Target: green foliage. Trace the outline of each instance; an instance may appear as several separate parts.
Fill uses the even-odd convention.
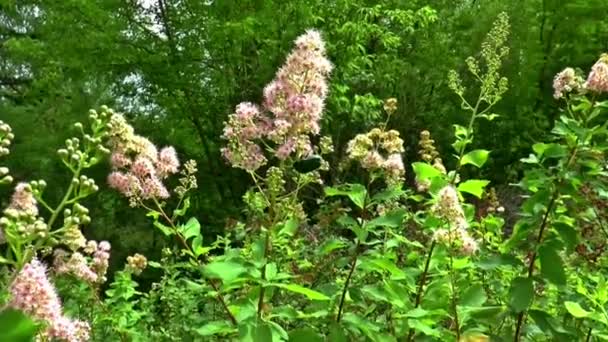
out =
[[[62,315],[88,321],[91,341],[123,341],[587,341],[607,339],[608,325],[605,248],[608,196],[606,167],[608,92],[592,88],[577,78],[557,101],[551,100],[551,74],[570,61],[586,68],[595,60],[606,26],[600,13],[608,7],[601,1],[573,1],[562,6],[544,1],[435,1],[432,8],[422,1],[305,1],[183,2],[162,0],[148,5],[132,2],[65,2],[44,1],[1,4],[0,47],[0,103],[16,133],[0,125],[0,147],[11,146],[13,157],[0,174],[2,184],[29,177],[31,173],[45,177],[24,187],[41,212],[26,212],[6,187],[6,209],[0,222],[0,302],[14,307],[11,282],[33,258],[55,259],[47,275],[63,299]],[[258,102],[263,88],[283,59],[290,40],[306,28],[319,27],[334,67],[323,117],[323,137],[309,136],[312,153],[270,160],[267,166],[243,174],[222,163],[222,125],[231,107],[243,98]],[[137,129],[163,145],[175,141],[180,157],[193,156],[200,164],[184,164],[180,179],[164,177],[172,196],[148,195],[134,187],[122,190],[132,208],[83,174],[105,178],[107,149],[143,156],[146,149],[117,150],[115,113],[106,107],[89,113],[90,125],[75,124],[79,139],[69,138],[55,159],[48,157],[50,147],[65,139],[69,121],[79,121],[83,109],[109,99],[124,110]],[[29,318],[3,306],[0,316],[0,340],[27,340],[48,332],[49,319],[29,310]],[[80,230],[91,223],[91,236],[114,236],[113,265],[106,285],[105,271]],[[369,129],[369,136],[397,133],[389,158],[372,141],[364,158],[352,158],[350,139]],[[493,188],[515,180],[524,202],[504,209]],[[62,271],[61,251],[81,258],[100,278],[88,279],[71,264],[71,272]],[[415,133],[424,128],[426,136],[415,159]],[[259,141],[261,148],[272,151],[276,142]],[[144,250],[149,259],[137,254],[124,259],[133,249]],[[72,27],[70,38],[60,33]],[[195,174],[202,181],[197,192]]]

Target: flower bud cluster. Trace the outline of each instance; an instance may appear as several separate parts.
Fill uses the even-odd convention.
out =
[[[147,258],[143,255],[137,253],[132,256],[128,256],[127,259],[127,267],[125,268],[131,272],[136,275],[140,275],[147,266]]]
[[[358,135],[347,144],[347,152],[349,159],[360,163],[361,167],[371,172],[382,172],[386,178],[388,184],[395,184],[403,180],[405,174],[405,170],[401,154],[404,150],[403,145],[403,141],[400,137],[398,131],[394,130],[387,131],[377,128],[373,128],[370,132]]]
[[[9,148],[14,137],[11,127],[7,124],[0,120],[0,157],[7,156],[10,152]],[[0,167],[0,184],[7,184],[12,182],[13,180],[9,173],[9,169],[5,167]]]
[[[273,150],[275,157],[283,161],[293,156],[300,159],[308,157],[314,151],[308,135],[318,135],[320,131],[320,121],[328,88],[326,80],[333,66],[325,56],[325,46],[318,31],[311,30],[296,39],[296,46],[276,75],[274,80],[264,89],[264,110],[251,103],[245,102],[238,105],[234,114],[230,115],[225,125],[222,138],[228,141],[227,146],[222,149],[222,154],[233,167],[255,172],[268,161],[262,149],[261,140],[269,140],[276,146]]]
[[[18,238],[21,240],[27,240],[31,241],[40,238],[44,238],[48,236],[49,229],[45,222],[38,216],[38,211],[37,202],[34,196],[33,188],[29,183],[22,183],[17,184],[11,197],[11,201],[8,207],[4,210],[2,219],[0,217],[0,243],[4,243],[7,236]],[[37,189],[40,187],[40,182],[36,182]]]
[[[188,160],[184,165],[184,167],[180,173],[181,177],[179,179],[179,185],[175,189],[176,194],[181,198],[184,197],[187,192],[198,187],[197,180],[195,176],[197,171],[197,165],[196,161],[192,160]]]

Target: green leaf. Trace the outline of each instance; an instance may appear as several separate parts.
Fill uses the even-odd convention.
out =
[[[189,219],[185,225],[179,227],[179,231],[184,237],[187,240],[192,237],[194,237],[200,235],[200,224],[196,218],[194,217],[193,217]]]
[[[185,198],[181,206],[181,208],[175,209],[173,213],[175,217],[181,217],[185,215],[190,206],[190,197],[185,197]]]
[[[23,342],[28,342],[33,341],[38,329],[38,327],[30,318],[20,311],[11,309],[7,309],[0,312],[0,341]]]
[[[327,338],[326,342],[347,342],[348,340],[347,336],[345,332],[345,329],[337,323],[333,323],[330,328],[330,332]]]
[[[221,279],[224,283],[228,283],[234,280],[244,273],[246,272],[246,268],[239,263],[231,261],[216,261],[203,266],[203,272],[207,277],[212,278],[217,278]]]
[[[233,332],[234,328],[228,321],[214,321],[206,324],[202,327],[194,330],[200,335],[203,336],[210,336],[218,334],[227,334]]]
[[[395,199],[405,194],[405,191],[400,187],[402,186],[392,186],[387,189],[376,194],[372,197],[372,201],[375,202],[384,202],[386,201]]]
[[[158,221],[156,219],[153,224],[154,226],[155,227],[159,229],[165,236],[169,236],[173,235],[173,231],[170,227],[166,226]]]
[[[293,236],[297,231],[299,226],[299,223],[297,219],[291,218],[284,223],[279,232],[279,235]]]
[[[553,283],[557,285],[567,285],[567,278],[565,272],[565,268],[563,262],[561,258],[553,246],[545,244],[539,248],[539,259],[541,267],[541,274],[544,278]]]
[[[400,208],[392,211],[382,216],[376,218],[366,223],[364,227],[366,229],[371,229],[379,226],[397,228],[401,226],[403,222],[403,218],[404,218],[407,212],[405,209]]]
[[[522,277],[518,277],[512,281],[510,290],[509,295],[509,303],[513,310],[518,313],[524,311],[531,305],[534,294],[534,289],[532,279]]]
[[[264,322],[260,321],[261,322],[255,322],[252,324],[240,324],[239,329],[240,341],[245,342],[269,342],[273,341],[272,332],[268,324]]]
[[[344,241],[335,238],[333,239],[328,240],[320,247],[319,252],[320,250],[321,255],[325,255],[329,254],[334,251],[339,249],[343,249],[349,245]]]
[[[501,254],[499,255],[493,255],[486,258],[482,259],[477,262],[477,266],[482,269],[487,271],[495,269],[502,266],[509,266],[514,267],[524,265],[521,261],[515,257],[511,255],[505,254]]]
[[[351,201],[360,208],[363,209],[365,205],[365,200],[367,196],[367,190],[363,185],[359,184],[345,184],[338,187],[325,187],[325,195],[329,197],[334,196],[348,196]]]
[[[418,180],[424,180],[434,178],[440,176],[442,176],[442,173],[437,169],[431,165],[427,163],[421,162],[415,162],[411,164]]]
[[[329,300],[330,298],[323,294],[314,290],[312,290],[296,284],[284,284],[272,283],[271,286],[282,288],[291,292],[301,294],[312,300]]]
[[[277,275],[277,267],[276,263],[272,262],[266,265],[266,269],[265,272],[266,276],[266,280],[270,281],[274,280]]]
[[[483,288],[479,283],[468,288],[462,296],[460,300],[460,305],[465,306],[476,307],[480,307],[486,302],[487,298],[486,294]]]
[[[464,165],[471,164],[479,168],[480,168],[484,165],[488,158],[490,152],[486,150],[480,149],[476,150],[474,150],[464,155],[460,161],[460,165]]]
[[[582,318],[586,317],[590,315],[590,312],[587,311],[581,307],[578,303],[570,301],[567,301],[564,303],[567,311],[573,316],[577,318]]]
[[[300,328],[289,333],[289,342],[323,342],[324,340],[322,336],[310,328]]]
[[[489,181],[487,180],[478,180],[472,179],[459,184],[458,189],[461,192],[465,192],[473,195],[481,199],[484,189],[489,183]]]

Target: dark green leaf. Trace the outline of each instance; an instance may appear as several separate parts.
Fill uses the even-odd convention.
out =
[[[553,283],[557,285],[566,285],[567,279],[565,272],[565,268],[563,262],[561,258],[553,246],[547,244],[543,244],[539,249],[539,259],[541,267],[541,274],[544,278]]]
[[[462,296],[460,300],[460,305],[464,306],[479,307],[483,305],[486,302],[487,298],[486,294],[483,288],[479,283],[468,288]]]
[[[322,336],[310,328],[302,328],[289,332],[289,342],[323,342],[324,340]]]
[[[532,279],[528,278],[518,277],[512,281],[510,290],[509,295],[509,303],[512,308],[515,312],[520,312],[525,310],[529,307],[532,302],[534,295],[534,289]]]
[[[367,190],[363,185],[359,184],[345,184],[339,187],[326,187],[325,192],[326,196],[348,196],[355,205],[362,209],[365,205],[365,200],[367,196]]]

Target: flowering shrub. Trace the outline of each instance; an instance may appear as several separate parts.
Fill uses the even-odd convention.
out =
[[[223,157],[234,167],[246,171],[254,184],[244,196],[244,216],[214,241],[204,243],[198,220],[186,217],[190,202],[188,192],[197,188],[195,162],[180,163],[174,147],[158,148],[136,132],[123,116],[105,107],[90,114],[90,132],[77,123],[82,139],[69,139],[58,155],[73,176],[61,201],[55,207],[44,200],[45,181],[18,183],[0,222],[3,244],[1,261],[6,288],[5,313],[19,310],[35,323],[28,325],[39,340],[203,341],[491,341],[566,341],[600,339],[608,335],[603,249],[606,243],[607,173],[605,161],[608,102],[608,60],[603,54],[586,77],[569,67],[554,78],[554,96],[565,106],[548,142],[535,143],[531,156],[522,160],[528,170],[517,186],[527,193],[512,234],[504,236],[504,210],[488,180],[464,178],[484,166],[492,152],[475,148],[476,122],[499,117],[490,111],[508,89],[508,81],[499,75],[502,62],[507,57],[508,17],[502,13],[484,43],[479,59],[471,57],[465,61],[475,87],[465,87],[458,72],[449,72],[449,84],[467,114],[468,126],[454,125],[454,169],[447,169],[429,131],[420,132],[418,160],[410,163],[416,187],[406,187],[405,147],[399,132],[388,127],[398,105],[396,98],[384,101],[385,121],[374,128],[351,138],[341,165],[331,165],[323,157],[334,152],[329,136],[321,136],[320,124],[331,66],[325,55],[321,34],[311,29],[295,41],[295,48],[264,92],[264,104],[240,103],[225,124]],[[92,220],[80,201],[99,189],[83,172],[106,157],[112,168],[106,183],[125,197],[129,205],[146,209],[154,227],[175,244],[163,250],[161,260],[150,260],[142,254],[131,255],[103,291],[111,248],[107,242],[88,241],[80,230]],[[163,275],[147,292],[138,291],[135,278],[150,267]],[[323,173],[333,167],[344,171],[345,164],[357,169],[329,184]],[[2,156],[13,138],[7,125],[0,122]],[[0,169],[3,184],[13,182],[6,169]],[[168,187],[173,176],[179,176],[177,187]],[[63,294],[64,306],[56,288]]]

